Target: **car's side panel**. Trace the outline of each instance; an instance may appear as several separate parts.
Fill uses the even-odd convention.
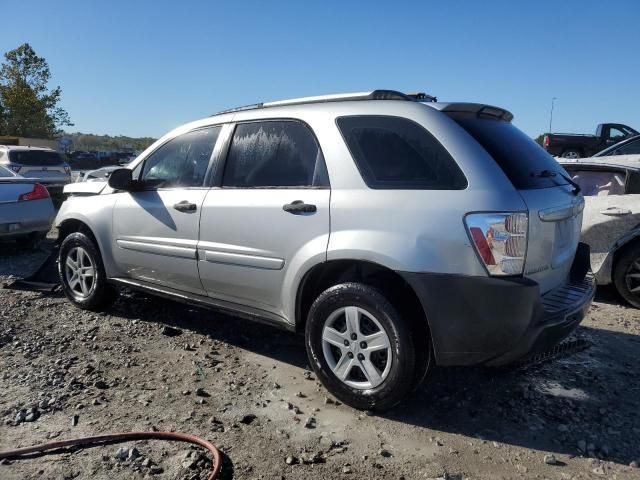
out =
[[[329,234],[329,189],[298,188],[270,189],[257,188],[251,189],[214,188],[210,191],[204,202],[200,230],[200,240],[198,244],[199,270],[202,284],[209,295],[218,299],[236,303],[241,303],[277,314],[294,324],[296,281],[299,271],[305,262],[319,263],[325,260]],[[296,200],[315,205],[317,209],[314,213],[295,215],[284,211],[282,206]]]
[[[591,266],[600,284],[609,283],[611,279],[610,269],[612,265],[607,260],[620,245],[620,240],[632,231],[640,229],[640,195],[612,195],[608,196],[593,196],[585,197],[585,207],[583,221],[582,240],[591,246]]]
[[[196,249],[199,227],[201,205],[209,189],[201,188],[178,188],[174,189],[116,193],[117,200],[114,206],[112,243],[113,255],[119,269],[125,271],[125,276],[167,286],[173,288],[199,294],[205,294],[199,279],[196,256]],[[182,202],[189,202],[197,207],[192,211],[180,211],[174,207]]]

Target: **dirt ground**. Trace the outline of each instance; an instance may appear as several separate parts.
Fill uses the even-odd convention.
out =
[[[613,290],[603,289],[576,335],[592,343],[587,350],[542,364],[504,369],[468,368],[435,369],[422,387],[395,409],[383,415],[370,415],[336,403],[308,370],[302,337],[232,317],[127,291],[106,314],[83,312],[70,305],[60,293],[46,294],[0,290],[0,450],[77,437],[122,431],[173,430],[196,434],[215,443],[224,453],[222,479],[390,478],[507,479],[518,478],[579,479],[593,478],[640,479],[640,376],[640,312],[623,305]],[[25,460],[0,462],[0,479],[204,479],[210,463],[201,450],[180,443],[149,441],[66,451]],[[47,254],[0,246],[0,284],[32,271]]]

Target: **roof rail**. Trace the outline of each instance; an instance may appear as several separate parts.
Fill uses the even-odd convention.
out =
[[[293,105],[345,101],[374,100],[389,100],[414,101],[436,101],[436,98],[424,93],[410,94],[409,95],[393,90],[380,90],[382,89],[369,92],[362,92],[305,97],[271,102],[260,103],[224,110],[213,115],[217,115],[241,111],[278,106]]]

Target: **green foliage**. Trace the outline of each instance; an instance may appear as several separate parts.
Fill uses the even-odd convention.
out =
[[[145,149],[156,140],[149,137],[135,138],[124,136],[115,136],[103,135],[87,134],[79,133],[65,133],[64,136],[70,138],[73,142],[73,150],[94,151],[118,151],[124,149],[131,149],[135,151],[141,151]]]
[[[537,137],[533,140],[541,146],[543,146],[543,144],[544,134],[541,134]]]
[[[30,44],[26,43],[17,48],[4,54],[5,62],[0,65],[0,135],[6,135],[41,138],[52,138],[58,134],[60,127],[72,125],[67,112],[58,106],[61,94],[60,86],[49,90],[48,85],[51,76],[48,64],[44,58],[38,57]]]

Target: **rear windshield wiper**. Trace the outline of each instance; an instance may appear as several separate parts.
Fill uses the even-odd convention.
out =
[[[572,193],[575,195],[579,194],[581,190],[581,187],[569,177],[561,172],[546,169],[536,174],[532,174],[532,176],[543,178],[550,178],[558,176],[562,177],[565,180],[573,187]]]

